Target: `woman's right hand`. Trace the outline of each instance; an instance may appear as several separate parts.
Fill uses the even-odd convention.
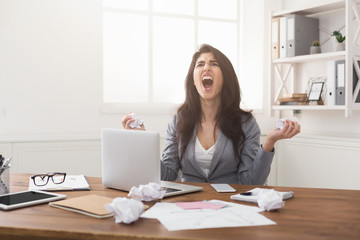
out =
[[[132,119],[132,115],[128,114],[129,115],[124,116],[121,122],[122,122],[122,125],[124,129],[131,130],[145,130],[145,127],[143,123],[140,127],[142,128],[131,128],[130,125],[131,122],[135,122],[135,119]]]

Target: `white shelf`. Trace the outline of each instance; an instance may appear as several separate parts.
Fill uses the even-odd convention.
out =
[[[295,56],[297,57],[281,58],[273,59],[272,62],[275,63],[291,63],[310,62],[322,61],[337,60],[341,60],[345,59],[345,51],[340,51],[338,52],[334,52],[315,54],[309,55]]]
[[[314,106],[306,105],[273,105],[272,108],[272,110],[345,110],[345,106],[343,105],[327,106],[329,105],[312,105]]]
[[[317,14],[331,11],[338,10],[342,8],[345,8],[345,0],[334,0],[329,3],[325,5],[323,4],[314,4],[314,5],[299,9],[288,9],[286,10],[273,12],[272,17],[276,17],[297,13],[295,14],[306,15]]]
[[[269,63],[270,71],[269,86],[269,115],[274,114],[274,111],[291,110],[317,110],[321,111],[325,110],[344,111],[345,118],[351,117],[354,110],[360,110],[360,103],[354,103],[354,96],[358,93],[353,93],[353,62],[360,58],[360,52],[359,41],[356,30],[360,28],[360,2],[355,0],[329,0],[325,1],[313,1],[316,3],[303,5],[303,7],[272,12],[270,22],[272,24],[272,18],[295,14],[318,18],[328,22],[321,30],[331,35],[330,29],[339,25],[344,24],[342,30],[347,39],[345,51],[331,52],[283,58],[272,59],[270,54]],[[337,61],[340,60],[345,60],[345,93],[345,105],[337,105],[333,106],[323,105],[277,105],[277,99],[284,93],[291,93],[302,92],[307,79],[316,73],[317,64],[322,67],[318,72],[322,72],[322,77],[325,70],[324,64],[328,61]],[[300,64],[302,63],[314,63],[312,64]],[[340,19],[343,15],[344,19]],[[357,91],[360,88],[356,87]],[[268,45],[272,48],[271,44]]]

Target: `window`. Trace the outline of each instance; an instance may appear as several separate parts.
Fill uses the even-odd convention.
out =
[[[159,106],[166,106],[177,105],[184,101],[184,82],[191,60],[192,55],[201,43],[208,43],[222,51],[232,62],[237,73],[240,69],[240,0],[103,0],[103,106],[122,106],[131,104],[145,108]],[[259,86],[257,89],[255,94],[259,94]],[[242,92],[246,92],[241,84]]]

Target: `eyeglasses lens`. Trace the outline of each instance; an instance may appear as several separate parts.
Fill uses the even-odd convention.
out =
[[[34,179],[35,185],[39,186],[43,186],[47,184],[48,180],[48,176],[47,175],[44,175],[40,176],[36,176]]]
[[[52,179],[55,184],[59,184],[63,182],[64,182],[65,178],[64,174],[54,174],[54,177],[53,175]]]

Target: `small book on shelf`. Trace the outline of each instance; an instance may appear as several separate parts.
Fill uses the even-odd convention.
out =
[[[280,102],[280,105],[307,105],[309,104],[308,101],[291,101],[287,102]]]
[[[294,93],[289,95],[291,96],[289,97],[296,98],[307,98],[307,94],[305,93]]]
[[[308,98],[306,93],[292,93],[294,94],[283,95],[283,96],[278,98],[280,105],[307,105],[308,103]]]

